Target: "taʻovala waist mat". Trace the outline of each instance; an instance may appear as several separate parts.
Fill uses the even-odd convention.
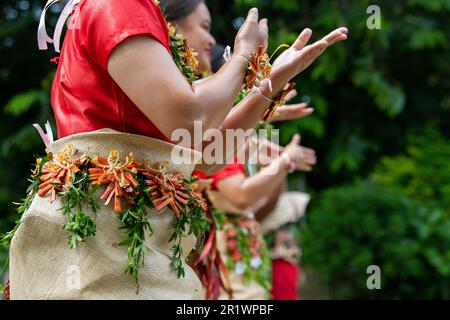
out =
[[[196,239],[208,226],[205,215],[206,206],[190,175],[195,165],[194,159],[200,159],[198,152],[147,137],[117,132],[107,129],[65,137],[52,143],[48,149],[47,156],[38,159],[27,198],[20,208],[23,213],[20,223],[7,237],[12,238],[10,250],[10,279],[12,299],[199,299],[203,296],[200,282],[191,268],[184,263],[185,258],[194,247]],[[176,164],[171,160],[177,157]]]

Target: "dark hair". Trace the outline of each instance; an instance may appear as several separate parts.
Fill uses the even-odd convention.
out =
[[[160,0],[160,6],[165,16],[167,21],[171,22],[172,21],[180,21],[184,19],[194,12],[200,3],[205,0]]]
[[[226,62],[223,56],[225,49],[226,48],[222,45],[218,44],[214,46],[212,50],[212,54],[211,65],[213,73],[216,73],[225,63]]]

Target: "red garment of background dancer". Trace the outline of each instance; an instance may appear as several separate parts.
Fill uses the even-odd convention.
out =
[[[291,263],[283,259],[276,259],[272,261],[272,293],[274,300],[298,300],[299,296],[298,295],[297,285],[298,281],[298,267]]]

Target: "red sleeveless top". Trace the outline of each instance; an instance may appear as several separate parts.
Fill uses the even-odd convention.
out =
[[[75,8],[79,13],[79,29],[67,29],[52,89],[51,102],[57,125],[59,138],[78,133],[87,132],[105,128],[109,128],[122,132],[143,135],[166,141],[170,141],[137,107],[118,86],[109,75],[107,71],[108,58],[114,48],[126,39],[137,35],[148,36],[160,42],[170,54],[168,33],[167,26],[161,11],[153,0],[82,0]]]

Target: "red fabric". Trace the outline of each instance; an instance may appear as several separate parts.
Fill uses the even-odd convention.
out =
[[[272,261],[272,293],[274,300],[298,300],[298,290],[297,286],[298,280],[298,267],[289,262],[285,260],[280,259],[276,259]]]
[[[5,300],[10,300],[10,281],[8,280],[3,292],[5,297]]]
[[[233,163],[228,164],[222,169],[207,177],[213,180],[213,182],[211,186],[212,189],[216,189],[217,183],[222,180],[231,176],[241,174],[246,175],[246,170],[244,164],[240,163],[238,163],[238,159],[236,157],[233,162]]]
[[[133,133],[152,137],[166,141],[170,141],[137,107],[125,94],[112,79],[107,72],[107,64],[109,56],[114,47],[130,37],[138,35],[148,36],[159,41],[169,52],[169,40],[167,26],[161,11],[153,0],[82,0],[79,4],[79,28],[67,29],[52,90],[51,101],[57,124],[59,138],[82,132],[87,132],[105,128],[109,128],[122,132]]]
[[[201,171],[195,170],[191,174],[199,179],[203,180],[208,179],[208,178],[207,174]]]

